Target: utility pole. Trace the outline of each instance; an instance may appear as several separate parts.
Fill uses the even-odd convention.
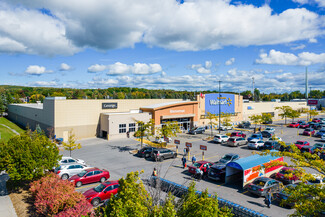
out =
[[[310,85],[309,89],[310,89],[309,93],[309,97],[313,98],[311,96],[312,87]]]
[[[255,95],[254,86],[255,84],[254,77],[252,77],[252,90],[253,88],[252,92],[253,96],[253,101],[255,101]]]
[[[308,98],[308,73],[307,68],[306,66],[305,79],[305,97],[307,101]]]
[[[220,97],[221,99],[220,94],[220,89],[221,81],[220,80],[218,81],[219,85],[219,98],[218,96],[219,100],[218,98],[219,113],[219,133],[220,135],[221,125],[221,106],[220,99],[221,101]]]

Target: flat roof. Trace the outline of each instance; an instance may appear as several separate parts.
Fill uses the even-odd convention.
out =
[[[12,105],[26,107],[38,109],[43,109],[43,103],[26,103],[28,104],[24,103],[20,103],[22,104],[9,104]]]
[[[181,104],[192,103],[197,103],[197,101],[177,101],[173,102],[168,102],[155,104],[147,106],[144,106],[140,108],[147,109],[156,109],[162,107],[173,105]]]

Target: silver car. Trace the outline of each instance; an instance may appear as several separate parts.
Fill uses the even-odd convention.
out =
[[[227,144],[229,146],[235,147],[243,145],[246,145],[247,144],[247,140],[245,138],[239,137],[232,137],[228,139]]]
[[[229,137],[226,135],[221,135],[219,134],[215,136],[214,137],[213,141],[216,143],[224,143],[228,141]]]
[[[59,165],[63,165],[78,164],[84,164],[85,166],[85,161],[80,159],[76,159],[71,157],[61,157],[63,158],[59,161]]]
[[[55,169],[55,173],[61,177],[61,179],[65,180],[74,175],[76,175],[83,171],[85,169],[90,168],[92,168],[86,165],[80,164],[72,164],[70,165],[62,165],[58,167]]]

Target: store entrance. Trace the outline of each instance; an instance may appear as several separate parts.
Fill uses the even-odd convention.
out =
[[[165,119],[161,120],[161,125],[164,125],[165,122],[178,122],[179,126],[180,126],[180,130],[185,131],[187,131],[191,129],[192,128],[192,124],[193,124],[192,118],[174,118],[172,119]]]

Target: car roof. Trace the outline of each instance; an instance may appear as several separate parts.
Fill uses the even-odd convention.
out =
[[[114,181],[111,180],[109,181],[103,182],[102,184],[106,186],[117,184],[118,184],[119,181],[117,180],[112,180]]]
[[[206,163],[210,163],[212,162],[204,161],[196,161],[196,163],[204,164]]]
[[[91,167],[93,168],[88,168],[84,170],[88,172],[96,170],[102,170],[96,167]]]
[[[272,178],[264,177],[259,177],[254,180],[260,179],[259,180],[265,181],[274,180]]]
[[[223,156],[227,155],[234,156],[239,154],[232,153],[228,153]]]
[[[67,156],[63,156],[61,160],[68,159],[74,159],[74,158]]]
[[[156,151],[167,150],[171,150],[170,149],[164,148],[158,148],[156,149],[154,150]]]

